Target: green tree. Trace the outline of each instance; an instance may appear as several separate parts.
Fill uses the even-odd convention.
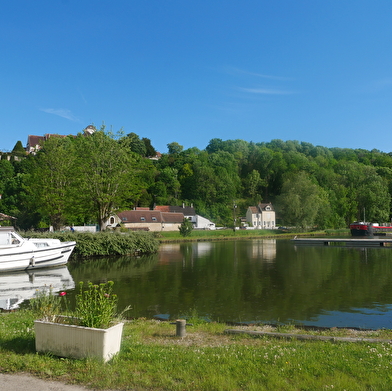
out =
[[[35,209],[44,216],[48,216],[49,222],[55,230],[59,230],[63,224],[67,223],[67,213],[68,207],[71,203],[71,195],[73,172],[73,164],[72,160],[73,154],[73,144],[71,138],[62,138],[54,136],[45,141],[41,149],[34,158],[29,180],[28,193],[30,197],[30,201],[35,205]]]
[[[252,200],[255,205],[259,200],[258,199],[259,195],[260,197],[260,193],[259,191],[261,186],[265,184],[265,183],[266,182],[261,179],[260,174],[257,170],[252,170],[252,171],[246,178],[245,185],[248,190],[248,193]]]
[[[105,126],[102,126],[100,130],[87,137],[79,135],[75,141],[78,173],[74,178],[75,185],[78,185],[78,191],[75,195],[75,201],[80,202],[85,208],[86,213],[93,213],[101,229],[104,222],[115,209],[129,208],[131,203],[135,204],[142,193],[143,185],[138,179],[141,175],[135,156],[130,152],[126,143],[120,142],[115,139],[116,136],[111,132],[105,132]]]
[[[183,150],[183,146],[176,142],[174,142],[167,144],[168,152],[171,155],[180,154]]]
[[[157,153],[157,152],[153,146],[152,147],[151,140],[147,138],[142,138],[142,140],[145,146],[146,152],[146,157],[154,157]]]
[[[15,145],[12,151],[12,155],[14,155],[20,157],[25,157],[26,155],[26,150],[24,149],[22,144],[21,141],[18,141]]]
[[[132,132],[132,133],[127,134],[126,138],[126,142],[127,142],[131,151],[141,156],[146,156],[147,154],[146,150],[146,146],[143,140],[140,139],[138,135]]]
[[[192,222],[190,221],[186,218],[184,218],[184,219],[179,228],[179,229],[181,236],[186,237],[191,235],[193,228]]]
[[[278,209],[283,220],[288,225],[292,225],[303,229],[307,229],[314,226],[318,212],[323,204],[323,200],[321,196],[321,190],[317,184],[313,183],[308,174],[304,172],[299,172],[298,174],[291,176],[284,181],[281,194],[278,198]]]

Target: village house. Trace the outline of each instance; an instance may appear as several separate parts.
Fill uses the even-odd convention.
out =
[[[119,212],[110,216],[106,223],[104,225],[104,229],[114,229],[121,226],[130,230],[141,230],[158,232],[163,231],[178,231],[179,228],[184,219],[184,215],[181,213],[162,212],[157,210],[150,210],[147,208],[136,208],[138,209]]]
[[[133,210],[124,211],[111,215],[104,225],[104,229],[114,229],[119,227],[123,227],[132,230],[161,231],[177,231],[185,218],[192,222],[194,229],[205,229],[214,230],[216,225],[209,220],[201,216],[197,215],[193,207],[184,206],[155,206],[153,211],[146,207],[138,207]]]
[[[159,210],[165,212],[178,213],[182,213],[186,219],[192,222],[194,229],[211,230],[215,230],[216,228],[215,224],[206,218],[196,214],[195,209],[191,206],[187,206],[186,207],[184,203],[182,206],[155,206],[153,210]]]
[[[274,229],[276,225],[276,218],[274,209],[271,203],[260,203],[256,206],[252,206],[248,207],[246,214],[246,220],[250,228],[257,229]]]

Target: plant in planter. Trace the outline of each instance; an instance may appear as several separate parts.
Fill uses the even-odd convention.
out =
[[[36,348],[37,352],[47,352],[61,357],[80,358],[93,357],[107,361],[120,351],[123,323],[117,320],[116,310],[117,304],[117,297],[113,292],[113,281],[96,285],[89,282],[86,289],[82,281],[79,286],[79,292],[76,297],[76,307],[72,317],[67,311],[66,316],[58,314],[61,307],[61,302],[65,297],[65,291],[56,296],[51,291],[38,294],[36,299],[32,300],[32,309],[40,312],[42,318],[35,321]]]

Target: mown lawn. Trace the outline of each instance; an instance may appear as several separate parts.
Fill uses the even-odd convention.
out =
[[[187,336],[183,338],[175,337],[175,325],[165,322],[142,319],[127,321],[124,330],[121,353],[108,363],[104,364],[95,360],[77,360],[60,358],[36,353],[34,346],[33,314],[23,310],[17,312],[0,315],[0,372],[27,372],[39,377],[81,384],[98,389],[139,390],[279,390],[392,390],[392,345],[387,340],[392,339],[392,333],[388,330],[365,332],[346,330],[313,331],[312,334],[382,338],[386,341],[376,343],[350,342],[301,341],[242,335],[231,335],[224,332],[229,328],[226,324],[195,322],[187,328]],[[299,331],[288,327],[276,331],[265,325],[266,330],[295,333]],[[244,329],[256,330],[261,327],[250,326]]]

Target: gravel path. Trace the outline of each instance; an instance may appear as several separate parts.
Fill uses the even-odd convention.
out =
[[[89,390],[92,391],[92,389],[81,386],[73,385],[69,385],[61,382],[48,380],[43,380],[32,376],[27,374],[0,374],[0,390],[3,391],[85,391]]]

